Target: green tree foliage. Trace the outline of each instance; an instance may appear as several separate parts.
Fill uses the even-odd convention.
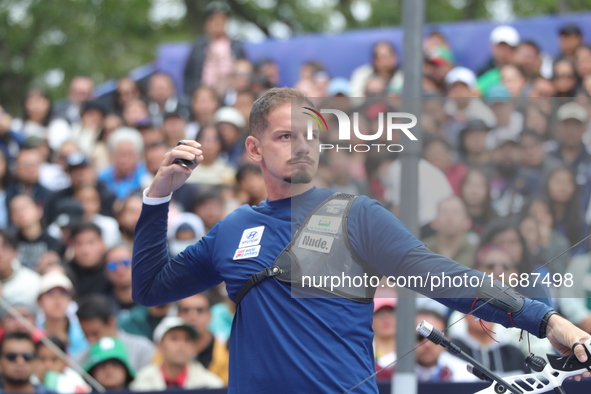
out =
[[[153,2],[162,0],[0,0],[0,103],[18,117],[23,98],[28,88],[35,86],[46,87],[54,98],[66,96],[68,81],[76,74],[90,75],[97,84],[126,74],[132,69],[153,60],[158,43],[179,40],[187,41],[205,32],[205,9],[211,1],[201,0],[165,0],[186,7],[186,13],[180,19],[156,23],[149,18]],[[233,11],[232,18],[243,26],[256,26],[263,34],[273,36],[273,25],[280,24],[295,34],[400,25],[402,13],[402,0],[223,0]],[[500,0],[426,0],[426,22],[450,22],[468,19],[490,19]],[[591,0],[508,0],[516,17],[591,9]],[[371,10],[364,18],[360,18],[352,10],[361,5]]]
[[[0,79],[0,102],[15,115],[20,116],[22,102],[27,89],[33,86],[47,88],[52,97],[65,97],[67,89],[67,82],[76,74],[90,75],[96,83],[127,74],[131,69],[154,60],[156,44],[185,29],[181,26],[157,25],[150,23],[148,16],[151,5],[149,0],[1,0],[0,5]],[[62,75],[65,82],[55,87],[47,84],[47,72],[53,70],[54,79]],[[187,31],[182,38],[188,39],[192,36]]]

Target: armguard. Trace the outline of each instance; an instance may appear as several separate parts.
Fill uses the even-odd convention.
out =
[[[477,289],[477,297],[481,300],[485,301],[508,313],[514,314],[521,310],[524,304],[523,297],[518,293],[509,287],[505,286],[498,280],[493,280],[492,286],[484,284]]]

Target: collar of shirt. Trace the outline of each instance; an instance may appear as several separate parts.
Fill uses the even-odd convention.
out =
[[[185,366],[181,372],[174,379],[167,376],[166,372],[163,365],[161,367],[161,371],[167,387],[184,387],[185,382],[187,377],[187,366]]]

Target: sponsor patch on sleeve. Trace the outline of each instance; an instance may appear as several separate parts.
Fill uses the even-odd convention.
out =
[[[242,248],[259,245],[265,228],[265,226],[261,226],[257,227],[251,228],[244,230],[238,248]]]
[[[239,260],[249,258],[253,258],[258,256],[260,251],[261,245],[256,245],[258,246],[254,246],[245,248],[238,248],[235,253],[233,259],[234,260]]]

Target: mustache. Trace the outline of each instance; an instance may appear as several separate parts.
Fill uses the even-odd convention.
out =
[[[292,165],[298,162],[300,162],[304,161],[311,165],[315,164],[315,161],[308,156],[299,156],[301,157],[296,157],[289,160],[288,163],[288,164]]]

